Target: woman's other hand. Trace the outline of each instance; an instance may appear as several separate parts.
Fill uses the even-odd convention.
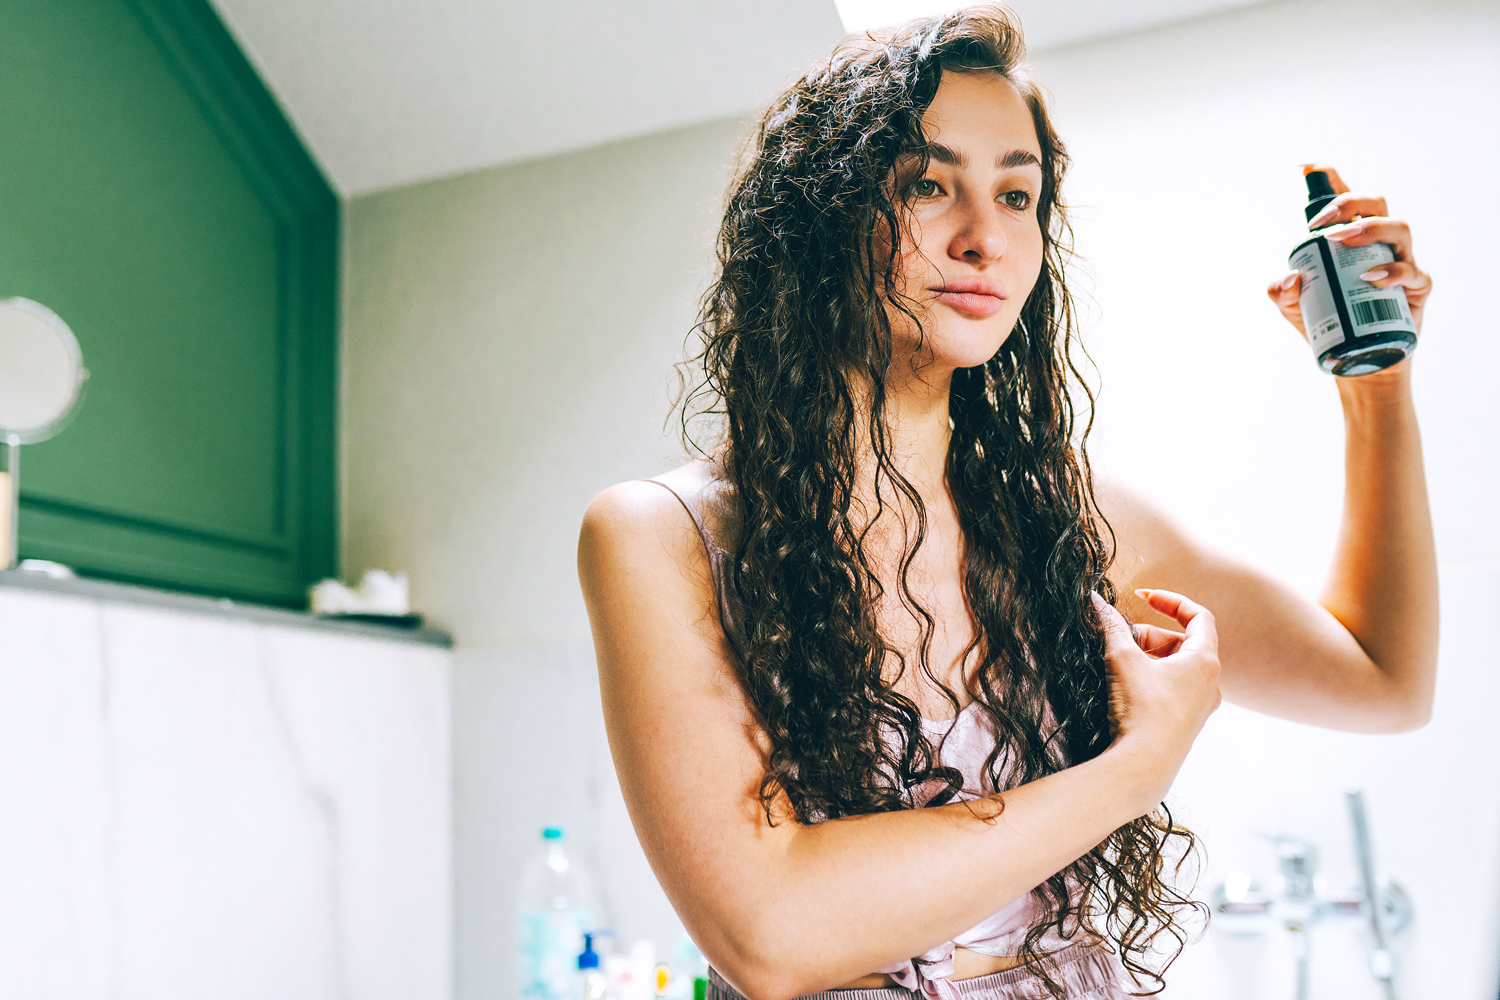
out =
[[[1204,723],[1220,703],[1218,637],[1213,615],[1205,608],[1178,594],[1163,590],[1141,591],[1137,594],[1155,610],[1184,626],[1181,633],[1146,625],[1131,626],[1115,609],[1096,594],[1093,599],[1105,634],[1105,655],[1110,687],[1110,715],[1115,738],[1112,748],[1141,755],[1146,767],[1146,791],[1153,807],[1165,794]]]
[[[1432,278],[1415,263],[1410,228],[1406,222],[1389,217],[1385,198],[1377,194],[1352,193],[1333,167],[1316,166],[1309,168],[1326,173],[1337,196],[1308,224],[1313,230],[1343,224],[1327,236],[1349,246],[1363,246],[1382,241],[1393,246],[1394,262],[1372,268],[1368,282],[1380,288],[1403,286],[1413,319],[1419,334],[1422,327],[1425,303],[1432,289]],[[1300,306],[1300,275],[1294,270],[1268,286],[1267,293],[1286,319],[1306,338]]]

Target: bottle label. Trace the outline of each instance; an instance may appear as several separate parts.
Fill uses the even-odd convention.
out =
[[[1402,287],[1382,289],[1358,278],[1360,274],[1394,261],[1394,253],[1389,244],[1382,243],[1353,247],[1336,241],[1316,240],[1295,250],[1289,262],[1301,275],[1301,310],[1310,345],[1317,356],[1353,337],[1389,334],[1402,331],[1415,334],[1415,327]],[[1330,274],[1327,257],[1331,259],[1332,269]],[[1354,329],[1345,329],[1346,320]],[[1337,308],[1341,299],[1344,309]]]
[[[1320,250],[1319,242],[1315,241],[1301,247],[1293,253],[1288,264],[1300,274],[1300,307],[1308,340],[1315,356],[1321,356],[1323,352],[1342,343],[1346,339],[1335,302],[1337,291],[1330,283]]]
[[[1360,337],[1402,331],[1415,334],[1416,330],[1403,290],[1400,286],[1382,289],[1359,279],[1360,274],[1394,261],[1394,254],[1390,244],[1378,243],[1356,247],[1329,240],[1329,245],[1351,319],[1355,327],[1355,335]]]
[[[589,909],[523,910],[519,915],[521,994],[527,1000],[576,1000],[579,981],[577,959],[583,950],[585,930],[590,926],[591,917]]]

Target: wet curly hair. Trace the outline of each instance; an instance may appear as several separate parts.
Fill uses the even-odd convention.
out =
[[[908,586],[907,572],[928,528],[922,499],[893,462],[885,414],[887,380],[894,362],[891,319],[902,314],[920,330],[919,309],[899,291],[906,205],[891,177],[912,158],[927,166],[922,120],[945,72],[1000,74],[1016,87],[1030,109],[1041,151],[1043,185],[1036,206],[1045,260],[1014,331],[988,362],[953,372],[946,477],[963,532],[963,589],[977,633],[965,655],[968,691],[999,735],[985,765],[993,788],[1014,787],[1095,757],[1112,742],[1102,634],[1089,592],[1115,599],[1107,576],[1113,537],[1098,508],[1084,445],[1092,418],[1079,422],[1069,386],[1093,403],[1071,356],[1076,320],[1063,269],[1071,235],[1058,191],[1068,160],[1037,85],[1025,71],[1021,28],[1004,7],[982,5],[846,40],[770,104],[746,145],[717,236],[717,273],[702,302],[697,331],[703,342],[680,410],[685,439],[717,462],[733,537],[726,581],[736,606],[736,670],[767,740],[761,803],[773,823],[782,796],[801,822],[911,808],[916,787],[942,785],[931,805],[954,801],[964,783],[923,733],[919,707],[896,687],[906,669],[920,670],[959,710],[959,696],[936,677],[927,661],[934,621]],[[1095,849],[1032,891],[1049,920],[1030,929],[1020,953],[1041,970],[1055,996],[1063,995],[1039,943],[1048,929],[1115,950],[1142,990],[1160,992],[1163,971],[1188,939],[1187,912],[1198,908],[1177,883],[1197,842],[1163,807],[1116,830]],[[922,629],[915,665],[883,639],[874,609],[885,590],[866,555],[872,460],[875,518],[892,509],[908,527],[898,595]],[[970,803],[986,819],[1003,807],[1003,797]],[[710,447],[694,431],[706,414],[717,429]]]

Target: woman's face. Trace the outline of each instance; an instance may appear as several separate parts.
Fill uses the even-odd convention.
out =
[[[1041,153],[1030,111],[1014,84],[997,74],[947,72],[922,122],[930,143],[928,168],[922,173],[915,158],[897,168],[896,181],[910,209],[900,265],[905,295],[916,303],[913,310],[922,321],[921,333],[906,315],[891,310],[897,353],[921,351],[918,363],[948,370],[982,364],[994,355],[1010,333],[1039,274],[1043,258],[1043,242],[1035,208],[1042,191]]]

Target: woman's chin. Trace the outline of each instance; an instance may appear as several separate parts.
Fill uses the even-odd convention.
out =
[[[1000,349],[1008,338],[1004,336],[996,337],[991,336],[982,338],[968,337],[957,339],[933,337],[924,345],[922,362],[923,367],[950,370],[980,366],[988,362]]]
[[[926,315],[920,336],[914,328],[895,328],[897,357],[907,357],[918,371],[923,372],[925,382],[935,373],[979,366],[993,358],[1010,336],[1018,321],[1017,316],[1007,314],[1008,310],[996,315],[980,319],[962,316],[939,307]]]

